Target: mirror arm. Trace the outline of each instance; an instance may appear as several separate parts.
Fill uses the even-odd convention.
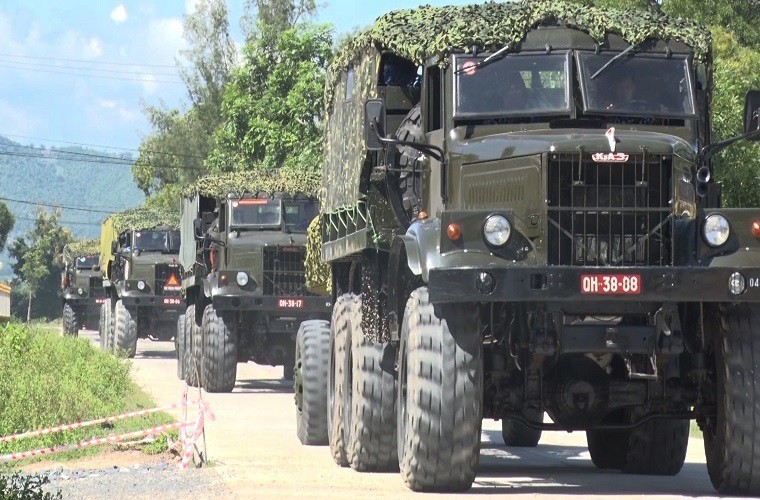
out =
[[[383,144],[390,145],[392,144],[406,146],[410,147],[430,156],[440,163],[441,169],[441,181],[440,194],[444,208],[446,207],[448,199],[447,192],[447,170],[448,164],[443,149],[437,146],[417,143],[410,141],[405,141],[393,138],[386,138],[381,135],[378,129],[377,120],[374,118],[369,126],[376,135],[378,140]]]
[[[743,133],[743,134],[708,145],[702,148],[700,152],[700,164],[705,164],[717,153],[734,143],[744,139],[760,137],[760,123],[757,129],[752,131]]]

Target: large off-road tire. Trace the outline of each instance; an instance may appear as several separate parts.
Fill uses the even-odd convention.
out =
[[[434,307],[429,301],[427,287],[421,287],[414,291],[407,302],[402,325],[398,397],[398,453],[402,477],[409,488],[416,491],[463,491],[470,488],[475,477],[479,462],[483,374],[482,341],[478,327],[477,308],[470,305],[448,304]]]
[[[235,386],[238,355],[237,329],[232,322],[226,321],[217,314],[212,304],[205,306],[202,327],[201,379],[201,387],[211,393],[231,393]]]
[[[760,420],[757,415],[760,404],[760,379],[757,374],[760,363],[760,307],[755,304],[721,305],[719,312],[720,321],[711,332],[715,364],[717,391],[717,416],[703,430],[708,472],[713,485],[719,493],[729,495],[760,496]]]
[[[373,341],[367,338],[362,330],[362,298],[354,294],[350,305],[349,324],[347,331],[346,345],[351,351],[345,379],[344,441],[346,449],[347,460],[352,468],[358,471],[386,471],[398,469],[395,409],[395,349],[390,343]],[[367,332],[370,338],[375,337]]]
[[[109,353],[113,353],[113,314],[110,299],[102,305],[102,321],[100,333],[100,344],[102,350]]]
[[[625,473],[634,474],[670,476],[678,474],[682,468],[685,461],[688,441],[690,421],[681,419],[654,419],[630,430],[627,454],[624,465],[621,470]]]
[[[70,304],[66,303],[63,308],[63,331],[64,335],[69,336],[77,336],[80,328],[79,317]]]
[[[334,304],[330,328],[329,363],[328,374],[329,378],[327,403],[328,409],[328,434],[330,450],[334,460],[337,464],[346,467],[348,463],[344,438],[344,420],[345,403],[344,398],[345,376],[345,366],[348,348],[346,342],[350,319],[350,310],[352,302],[352,296],[347,293],[337,298]]]
[[[297,333],[296,340],[294,374],[294,390],[296,406],[297,434],[300,441],[303,445],[328,445],[327,388],[329,379],[328,374],[329,361],[330,329],[329,322],[320,320],[311,320],[302,322]]]
[[[596,468],[601,469],[611,469],[620,470],[625,466],[628,453],[630,430],[590,430],[586,432],[588,448],[592,461]]]
[[[197,323],[195,309],[197,305],[193,304],[187,308],[185,315],[186,319],[185,324],[186,328],[185,337],[185,349],[183,355],[183,360],[185,380],[190,387],[198,387],[200,378],[201,365],[200,364],[200,327]]]
[[[100,344],[101,350],[105,350],[105,342],[106,342],[104,334],[105,316],[105,305],[101,304],[99,311],[99,316],[98,331],[100,339]]]
[[[389,198],[393,211],[400,226],[403,230],[407,229],[413,220],[417,219],[420,206],[419,194],[421,193],[421,171],[414,175],[413,168],[415,163],[420,155],[419,151],[409,146],[397,146],[397,151],[394,163],[394,170],[389,173],[387,179]],[[395,134],[396,139],[409,142],[423,142],[424,136],[421,125],[421,109],[418,105],[411,109],[399,126]]]
[[[116,302],[114,313],[114,353],[118,356],[122,356],[128,358],[134,358],[136,353],[137,337],[137,325],[132,311],[124,305],[121,299]]]
[[[518,420],[506,418],[502,420],[502,437],[506,446],[519,447],[536,447],[541,437],[542,433],[541,429],[535,429],[527,426]],[[527,409],[524,413],[526,418],[532,421],[541,423],[543,420],[543,410]]]
[[[184,353],[185,349],[186,317],[184,313],[178,316],[175,338],[175,348],[177,360],[177,375],[180,380],[184,380],[185,376]]]

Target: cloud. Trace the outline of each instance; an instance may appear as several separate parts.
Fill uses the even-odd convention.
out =
[[[14,134],[26,135],[34,133],[35,130],[38,124],[38,121],[31,117],[23,110],[4,101],[0,100],[0,123],[6,124],[8,126],[7,130],[12,130]]]
[[[83,48],[83,53],[84,57],[88,59],[92,59],[96,58],[102,54],[103,48],[101,40],[96,37],[93,37],[88,40]]]
[[[120,118],[125,122],[134,122],[140,119],[141,115],[140,111],[133,109],[128,109],[123,107],[118,110]]]
[[[101,97],[98,102],[101,107],[106,108],[112,109],[116,107],[117,103],[116,101],[112,100],[102,99]]]
[[[123,4],[119,4],[110,14],[110,17],[115,23],[120,24],[124,22],[128,19],[128,15],[125,7]]]
[[[155,93],[158,89],[158,83],[156,80],[155,76],[148,74],[140,75],[140,79],[143,87],[143,91],[147,94],[151,94]]]

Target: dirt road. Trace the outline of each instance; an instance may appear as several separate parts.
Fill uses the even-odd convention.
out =
[[[388,498],[415,496],[405,487],[398,473],[375,474],[359,473],[335,465],[326,447],[302,447],[296,436],[292,385],[281,380],[282,369],[258,366],[251,363],[238,365],[237,386],[232,394],[203,394],[216,415],[216,421],[207,425],[207,442],[209,458],[214,462],[213,470],[218,473],[236,498],[328,497],[335,498],[379,497]],[[639,495],[670,497],[714,496],[704,463],[705,459],[701,440],[691,440],[686,464],[679,475],[666,478],[628,475],[596,470],[590,461],[583,433],[545,433],[536,449],[507,449],[502,444],[499,422],[485,421],[484,425],[480,472],[470,493],[527,496],[544,495],[557,498],[588,495],[613,497]],[[134,377],[160,404],[178,401],[182,387],[176,376],[176,363],[172,343],[140,340],[134,362]],[[97,333],[88,331],[85,335],[98,342]]]

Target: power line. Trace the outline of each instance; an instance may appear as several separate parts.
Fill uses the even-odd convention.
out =
[[[160,65],[154,64],[132,63],[123,63],[100,61],[90,61],[78,59],[55,58],[49,57],[32,56],[2,53],[0,53],[0,57],[5,57],[40,60],[58,61],[95,64],[103,65],[124,66],[140,66],[162,68],[177,68],[177,65]]]
[[[152,79],[132,78],[98,75],[91,75],[61,71],[27,68],[12,66],[5,64],[0,64],[0,68],[12,69],[24,71],[28,71],[52,74],[60,74],[70,76],[74,76],[90,78],[137,82],[146,83],[159,83],[180,84],[184,84],[184,82],[180,80],[164,80]]]
[[[69,151],[65,151],[60,149],[51,149],[49,150],[62,154],[71,154],[127,161],[133,161],[129,159],[120,158],[108,155],[104,155],[93,153]],[[201,156],[182,153],[167,152],[148,150],[143,150],[144,153],[179,157],[180,158],[187,158],[203,160],[206,159]],[[140,152],[140,149],[128,148],[121,148],[106,146],[101,146],[76,143],[68,143],[66,144],[94,147],[98,147]],[[5,146],[9,148],[18,148],[29,149],[38,151],[41,149],[34,146],[15,145],[11,146]],[[53,142],[58,142],[67,143],[65,141],[57,141],[45,139],[27,137],[25,138]],[[23,136],[15,136],[18,137],[25,137]],[[8,136],[12,136],[10,133]]]
[[[199,167],[173,166],[161,166],[140,162],[131,162],[127,160],[120,161],[116,158],[110,157],[105,157],[116,161],[108,161],[101,159],[73,158],[61,157],[51,157],[47,155],[20,153],[16,153],[5,151],[0,151],[0,156],[8,156],[65,161],[73,161],[85,163],[91,163],[107,165],[130,166],[143,166],[161,170],[173,170],[206,171],[206,169]]]
[[[92,226],[96,226],[100,227],[102,225],[99,223],[84,222],[80,222],[68,221],[58,220],[57,223],[63,225],[79,225]],[[14,219],[18,220],[22,220],[36,222],[37,218],[23,217],[15,217],[14,215]]]
[[[21,204],[32,205],[47,206],[45,207],[58,208],[85,212],[109,214],[113,211],[100,210],[93,207],[75,206],[69,206],[58,204],[54,204],[42,202],[36,202],[14,199],[10,198],[0,197],[0,201],[7,201]]]
[[[15,61],[11,59],[6,59],[0,56],[0,62],[32,68],[45,68],[64,69],[90,71],[113,74],[139,75],[154,76],[158,76],[179,77],[178,73],[163,73],[157,72],[153,73],[139,70],[139,66],[135,67],[131,70],[118,70],[102,69],[94,67],[69,66],[54,64],[47,64],[31,62]]]

